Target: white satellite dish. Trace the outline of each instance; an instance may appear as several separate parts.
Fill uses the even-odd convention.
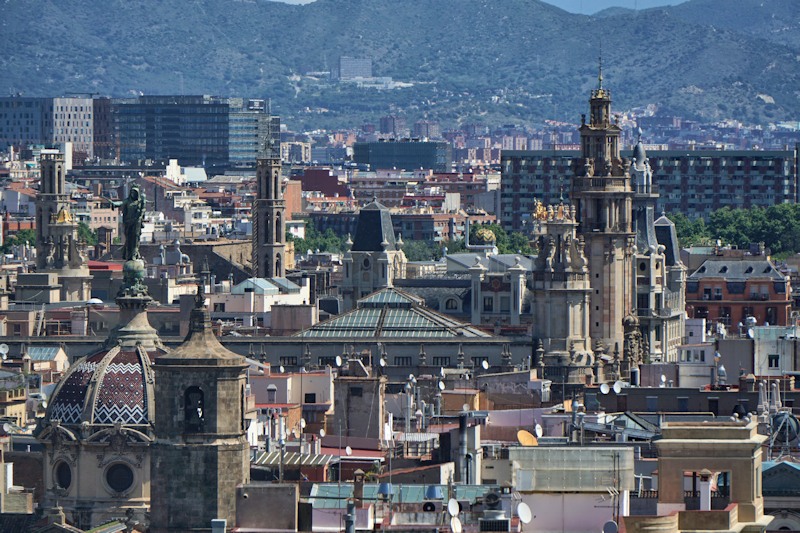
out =
[[[607,395],[610,391],[611,390],[610,386],[606,383],[602,383],[600,387],[600,391],[603,395]]]
[[[448,514],[452,517],[456,517],[459,513],[459,505],[457,500],[453,498],[449,498],[447,505],[447,510]]]
[[[534,428],[534,432],[537,438],[538,439],[542,437],[543,435],[543,429],[541,425],[537,423]]]
[[[485,370],[487,370],[489,369],[489,365],[488,361],[484,359],[481,363],[481,367]]]
[[[470,405],[466,403],[465,402],[462,406],[462,410],[463,412],[467,412],[470,411]]]
[[[1,353],[4,357],[9,351],[9,347],[7,344],[3,343],[1,344],[0,345],[0,355]]]
[[[445,383],[443,381],[439,381],[438,383],[438,387],[440,391],[444,391],[446,387]]]
[[[520,502],[517,507],[517,514],[520,520],[524,524],[528,524],[532,519],[532,512],[529,506],[525,502]]]
[[[347,456],[351,456],[352,454],[352,449],[348,444],[345,449],[345,453]]]
[[[326,434],[326,433],[323,427],[319,430],[319,434],[320,438],[324,438]]]
[[[462,533],[463,529],[462,530],[462,525],[460,520],[457,516],[453,516],[450,521],[450,528],[452,533]]]
[[[341,367],[343,363],[342,357],[338,355],[337,355],[335,359],[335,363],[337,367]]]
[[[666,383],[667,379],[667,378],[663,373],[660,377],[661,384],[662,383]]]
[[[4,423],[3,425],[3,429],[6,434],[8,434],[11,432],[12,428],[12,426],[8,423]]]
[[[616,381],[613,386],[613,391],[617,394],[621,393],[622,389],[622,382],[620,381]]]
[[[379,366],[383,368],[384,367],[385,367],[387,363],[386,362],[385,358],[381,357],[379,360]]]
[[[48,403],[46,400],[41,402],[41,407],[44,409],[46,409],[48,405]]]
[[[445,376],[445,370],[442,366],[440,369],[440,376],[444,378]]]
[[[748,338],[754,338],[754,332],[753,328],[748,328],[747,333]]]
[[[280,365],[279,367],[279,371],[280,373],[284,373],[285,371],[285,369],[283,365]]]
[[[301,428],[304,429],[306,428],[306,422],[304,418],[301,418],[299,423]]]
[[[615,521],[611,520],[612,521],[608,521],[603,525],[602,532],[605,533],[618,533],[619,529],[617,524]]]

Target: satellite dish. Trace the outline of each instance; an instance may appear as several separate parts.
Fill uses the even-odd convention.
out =
[[[0,345],[0,355],[1,353],[4,357],[9,351],[9,347],[7,344],[3,343],[1,344]]]
[[[335,359],[335,363],[337,367],[341,367],[343,363],[342,357],[338,355],[337,355]]]
[[[600,387],[600,391],[603,395],[607,395],[610,391],[611,390],[610,386],[606,383],[602,383]]]
[[[381,357],[379,360],[379,366],[383,368],[384,367],[385,367],[387,363],[386,362],[385,358]]]
[[[524,524],[528,524],[532,519],[532,513],[530,508],[525,502],[520,502],[517,507],[517,514],[520,520]]]
[[[517,432],[517,439],[520,444],[525,447],[532,447],[538,445],[538,439],[529,432],[523,429],[522,429]]]
[[[543,429],[541,425],[537,423],[535,426],[534,431],[535,435],[538,439],[542,437],[543,435]]]
[[[620,381],[616,381],[613,386],[613,391],[616,393],[614,394],[619,394],[622,390],[622,382]]]
[[[442,366],[440,369],[440,375],[443,379],[445,376],[445,370]]]
[[[666,383],[667,379],[667,378],[663,373],[660,377],[661,384],[662,383]]]
[[[450,521],[450,528],[452,533],[462,533],[462,525],[460,520],[457,516],[453,516]]]
[[[11,424],[7,423],[4,423],[3,425],[3,429],[6,434],[8,434],[11,432],[12,428]],[[448,508],[449,510],[449,505]]]
[[[456,518],[459,513],[459,505],[457,500],[453,498],[449,498],[447,505],[447,511],[450,516]]]
[[[408,375],[408,381],[412,382],[412,383],[416,382],[416,379],[413,373]]]
[[[748,338],[754,338],[754,332],[753,328],[748,328],[747,333]]]
[[[489,369],[489,365],[488,361],[484,359],[481,363],[481,367],[485,370],[487,370]]]
[[[306,428],[306,422],[304,418],[301,418],[299,423],[301,428],[304,429]]]
[[[470,405],[466,403],[462,405],[462,410],[463,412],[467,412],[470,411]]]
[[[439,381],[438,383],[438,387],[440,391],[444,391],[446,387],[445,383],[443,381]]]
[[[324,438],[326,434],[326,433],[323,427],[319,430],[319,434],[320,438]]]
[[[46,409],[48,405],[48,403],[46,400],[41,402],[41,405],[43,409]]]
[[[285,371],[285,369],[283,365],[280,365],[279,367],[279,371],[280,373],[284,373]]]
[[[293,428],[291,434],[292,432],[292,436],[296,439],[299,438],[299,434],[300,434],[297,428]]]
[[[612,521],[608,521],[603,525],[602,532],[605,533],[618,533],[619,529],[617,524],[615,521],[611,520]]]
[[[352,455],[352,449],[348,444],[345,449],[345,453],[348,457]]]

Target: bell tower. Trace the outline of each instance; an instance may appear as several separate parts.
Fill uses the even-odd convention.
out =
[[[578,236],[584,240],[591,285],[591,304],[589,314],[590,337],[610,352],[616,348],[622,349],[624,340],[623,319],[635,309],[635,291],[633,265],[635,246],[632,206],[634,193],[629,172],[631,162],[620,157],[620,125],[611,116],[611,92],[603,87],[602,62],[599,71],[597,88],[591,91],[589,119],[583,114],[580,128],[581,146],[581,157],[575,160],[572,184],[572,197],[577,204]]]
[[[268,115],[266,119],[268,123],[261,147],[256,169],[257,185],[257,195],[253,213],[253,242],[252,259],[254,276],[264,278],[285,277],[285,202],[283,198],[281,172],[280,143],[279,135],[280,127],[279,118]]]
[[[155,359],[155,428],[156,440],[153,444],[151,478],[151,531],[155,533],[197,531],[211,531],[211,519],[225,519],[230,526],[236,523],[236,487],[249,482],[249,446],[245,436],[245,421],[246,402],[245,393],[247,364],[244,357],[229,351],[220,344],[213,333],[201,281],[190,318],[190,331],[183,343],[174,350]]]

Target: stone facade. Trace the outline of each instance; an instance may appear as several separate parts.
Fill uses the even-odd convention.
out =
[[[154,366],[156,374],[156,403],[159,407],[155,419],[156,440],[153,445],[151,529],[154,533],[172,531],[210,531],[211,519],[226,519],[230,525],[236,521],[236,488],[249,481],[249,448],[245,436],[245,399],[246,365],[243,357],[228,351],[220,345],[212,331],[204,294],[199,290],[191,317],[190,332],[183,344],[172,352],[156,359]]]

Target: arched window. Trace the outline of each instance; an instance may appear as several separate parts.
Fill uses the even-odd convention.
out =
[[[280,243],[283,241],[281,233],[281,215],[279,211],[275,217],[275,243]]]
[[[204,431],[204,420],[205,416],[204,405],[204,395],[202,390],[198,386],[193,386],[186,389],[184,396],[185,424],[185,431],[189,433],[196,433]]]
[[[277,277],[282,277],[281,274],[282,274],[281,269],[281,258],[279,253],[276,257],[275,265],[275,269],[274,276]]]

